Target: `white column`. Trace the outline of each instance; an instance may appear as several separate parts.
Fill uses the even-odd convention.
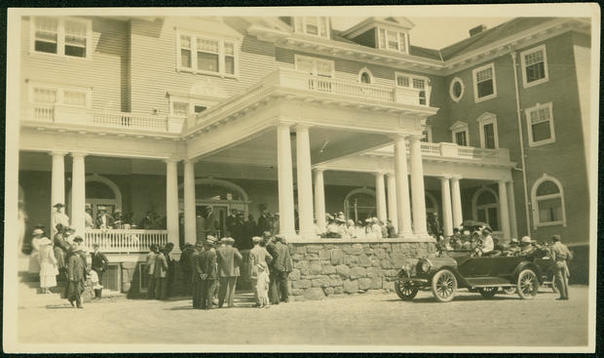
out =
[[[396,232],[398,232],[397,202],[396,189],[396,179],[394,173],[387,173],[386,175],[388,202],[388,218],[391,222]]]
[[[409,136],[410,146],[410,166],[411,186],[413,214],[413,228],[415,234],[427,234],[425,202],[425,196],[423,170],[421,151],[421,143],[418,136]]]
[[[399,236],[404,236],[412,233],[411,226],[411,212],[410,205],[408,171],[407,164],[406,139],[402,136],[395,139],[395,155],[394,160],[396,189],[397,214],[399,230]]]
[[[85,202],[86,198],[85,189],[85,154],[81,153],[72,153],[73,162],[72,163],[72,177],[71,200],[71,225],[75,230],[75,234],[84,238],[85,226]]]
[[[518,238],[518,231],[516,214],[516,210],[514,192],[514,188],[513,183],[514,182],[510,181],[506,183],[507,187],[508,201],[510,219],[511,233],[511,238]]]
[[[195,182],[194,162],[190,160],[184,160],[184,220],[185,242],[188,243],[195,244],[197,240],[196,233],[196,205]]]
[[[385,223],[387,219],[386,193],[385,189],[384,174],[380,172],[375,173],[376,181],[375,187],[376,193],[376,204],[377,218],[381,221]]]
[[[463,218],[461,198],[460,182],[459,181],[461,178],[458,176],[453,176],[451,179],[452,203],[453,221],[453,227],[457,227],[463,223]]]
[[[309,130],[308,126],[300,125],[296,125],[296,141],[297,171],[298,204],[299,226],[300,237],[307,238],[313,238],[315,234],[313,216],[313,198],[312,175]]]
[[[286,236],[286,238],[291,238],[295,236],[294,207],[293,182],[291,146],[290,130],[290,126],[286,124],[279,124],[277,128],[278,180],[279,206],[279,224],[280,233]]]
[[[54,210],[53,206],[59,203],[65,205],[65,184],[64,161],[65,152],[51,152],[52,159],[51,180],[51,210],[50,231],[53,238],[56,231],[54,225],[53,214]]]
[[[506,183],[505,181],[498,181],[499,197],[499,209],[501,221],[501,230],[503,231],[503,235],[505,240],[510,240],[510,223],[509,216],[508,197]]]
[[[326,227],[325,214],[325,202],[324,179],[324,170],[319,168],[314,170],[315,177],[314,186],[315,219],[319,228],[324,231]]]
[[[451,202],[450,177],[440,177],[441,183],[442,204],[443,220],[443,231],[445,236],[451,236],[453,233],[453,222]]]
[[[166,162],[166,214],[168,237],[168,241],[174,243],[174,248],[173,252],[176,253],[180,252],[179,243],[179,218],[178,195],[177,161],[174,159],[168,159]]]

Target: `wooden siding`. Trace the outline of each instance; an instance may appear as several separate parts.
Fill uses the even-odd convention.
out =
[[[22,78],[25,85],[21,86],[22,103],[27,103],[29,99],[27,80],[76,87],[92,87],[92,109],[119,111],[123,109],[122,105],[127,92],[126,79],[128,74],[126,57],[127,53],[127,24],[124,22],[95,17],[89,17],[92,21],[92,50],[90,59],[70,58],[48,54],[30,53],[30,42],[32,34],[30,34],[30,18],[24,18],[22,22],[22,41],[21,45],[22,59]]]
[[[199,33],[203,35],[203,26],[191,19],[169,18],[165,20],[158,19],[152,22],[136,20],[131,20],[131,104],[133,112],[149,113],[156,108],[162,114],[169,114],[169,103],[168,92],[189,94],[193,86],[209,89],[205,92],[210,96],[216,96],[216,101],[236,94],[257,83],[265,76],[276,69],[274,58],[274,48],[271,43],[264,42],[248,36],[244,37],[239,47],[239,78],[231,78],[202,74],[194,74],[186,72],[178,72],[176,68],[177,51],[176,46],[176,27],[185,25],[188,30],[199,29]]]

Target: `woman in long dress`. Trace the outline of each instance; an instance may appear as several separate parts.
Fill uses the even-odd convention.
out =
[[[32,274],[39,274],[40,270],[39,251],[40,242],[42,241],[44,233],[43,229],[38,228],[33,231],[33,236],[31,246],[32,244],[32,250],[30,254],[29,261],[29,267],[28,271]]]
[[[250,262],[251,274],[251,279],[255,295],[256,303],[259,307],[262,303],[258,294],[259,265],[263,265],[267,269],[263,271],[267,275],[269,275],[268,265],[272,260],[273,258],[265,248],[259,244],[264,240],[260,237],[256,236],[252,238],[254,246],[250,251],[249,258]]]
[[[57,263],[57,259],[55,257],[51,242],[48,238],[44,237],[39,243],[40,274],[40,283],[41,293],[50,294],[50,289],[57,286],[56,276],[58,275]]]

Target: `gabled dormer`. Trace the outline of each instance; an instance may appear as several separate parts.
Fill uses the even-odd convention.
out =
[[[330,39],[330,24],[329,17],[307,16],[303,17],[280,17],[281,20],[292,27],[294,33],[312,36],[326,39]]]
[[[415,26],[412,22],[406,18],[402,17],[370,17],[342,33],[343,36],[352,41],[362,45],[387,51],[409,54],[409,32]]]

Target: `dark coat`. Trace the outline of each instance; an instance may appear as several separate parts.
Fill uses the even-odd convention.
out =
[[[242,260],[242,256],[239,251],[235,248],[231,246],[223,246],[216,250],[217,254],[218,273],[219,277],[236,277],[240,276],[240,271],[239,267]]]
[[[293,268],[292,258],[291,258],[288,247],[284,244],[280,242],[276,242],[275,245],[276,258],[273,261],[273,266],[275,270],[282,272],[291,272]]]
[[[199,260],[199,264],[201,271],[202,279],[207,280],[217,280],[217,255],[214,249],[204,250],[200,255]]]
[[[201,263],[201,256],[202,252],[195,250],[191,255],[191,265],[192,279],[196,282],[201,280],[201,276],[204,272]]]
[[[160,253],[157,254],[156,259],[154,270],[154,277],[157,278],[166,278],[167,276],[168,266],[168,262],[164,254],[160,252]]]
[[[99,252],[93,252],[91,256],[91,268],[98,272],[99,271],[103,272],[106,270],[108,262],[109,262],[107,258],[103,253]]]

